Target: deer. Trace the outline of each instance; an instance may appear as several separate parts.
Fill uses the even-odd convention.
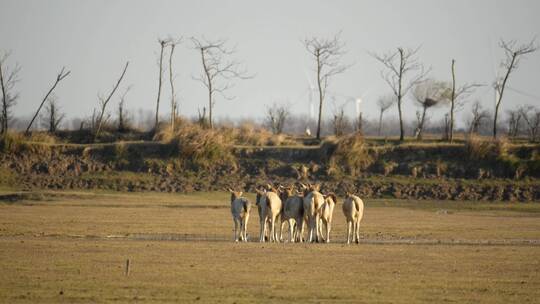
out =
[[[246,198],[242,196],[243,192],[239,191],[235,191],[229,188],[228,190],[231,195],[230,203],[231,201],[231,213],[233,218],[234,224],[234,242],[242,241],[247,242],[247,228],[251,207],[251,202]]]

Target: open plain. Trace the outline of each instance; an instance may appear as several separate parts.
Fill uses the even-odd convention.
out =
[[[506,303],[537,303],[540,293],[540,203],[490,203],[443,201],[367,200],[360,244],[345,245],[345,223],[339,200],[334,215],[334,227],[330,244],[255,243],[259,226],[256,208],[252,209],[248,232],[251,239],[249,243],[234,243],[228,194],[215,192],[187,195],[146,193],[74,192],[53,192],[15,193],[4,191],[0,205],[0,302],[12,303],[83,302],[172,302],[265,303],[292,302],[409,303],[413,302]],[[126,262],[130,260],[129,275],[126,275]]]

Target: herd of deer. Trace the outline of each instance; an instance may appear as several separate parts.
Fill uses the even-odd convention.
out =
[[[288,223],[289,242],[305,242],[304,231],[306,225],[308,230],[307,242],[330,242],[330,233],[334,208],[337,203],[337,196],[333,193],[324,195],[320,192],[320,185],[306,185],[299,183],[299,189],[293,186],[286,187],[280,186],[276,188],[269,184],[265,187],[256,190],[256,200],[260,221],[260,230],[259,241],[282,242],[284,227]],[[231,194],[231,211],[234,223],[234,240],[248,242],[247,228],[251,209],[251,202],[246,198],[242,196],[243,192],[235,191],[229,188],[228,190]],[[359,226],[363,215],[364,203],[358,196],[347,193],[342,209],[347,222],[347,245],[351,242],[359,243]],[[280,232],[278,237],[277,224],[280,224]]]

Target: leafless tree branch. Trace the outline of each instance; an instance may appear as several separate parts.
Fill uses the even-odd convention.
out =
[[[374,53],[370,53],[372,57],[381,63],[384,67],[383,71],[380,72],[383,79],[391,89],[397,98],[398,111],[400,126],[400,140],[404,141],[404,132],[402,112],[402,99],[408,92],[411,88],[422,82],[430,71],[432,68],[425,68],[423,64],[422,65],[416,56],[422,46],[412,49],[405,49],[399,46],[397,50],[380,55]]]
[[[345,54],[345,45],[341,40],[341,31],[331,38],[310,37],[303,40],[303,44],[307,52],[312,56],[316,63],[315,70],[319,94],[319,108],[316,138],[320,139],[323,106],[326,95],[326,91],[329,86],[331,78],[346,71],[351,66],[341,63],[342,56]]]
[[[19,79],[19,74],[21,69],[20,65],[16,64],[11,68],[7,63],[7,59],[8,60],[11,53],[9,52],[2,52],[0,55],[0,86],[2,93],[2,99],[0,121],[0,133],[3,137],[7,133],[9,125],[9,121],[11,120],[11,108],[15,105],[18,98],[20,94],[13,92],[14,86],[18,83]]]
[[[497,123],[499,110],[508,80],[513,71],[514,71],[518,68],[521,58],[526,55],[539,50],[534,38],[529,43],[519,44],[514,40],[506,41],[501,39],[499,45],[503,50],[506,58],[501,63],[501,65],[506,71],[503,78],[495,80],[495,89],[498,95],[496,99],[495,110],[493,125],[493,137],[497,138]]]
[[[125,65],[121,75],[117,81],[113,88],[109,94],[106,98],[100,98],[100,111],[98,115],[99,115],[96,122],[96,127],[94,135],[94,142],[98,137],[100,132],[103,124],[103,118],[105,114],[106,108],[106,107],[108,103],[119,86],[127,70],[129,64],[128,60]]]
[[[56,87],[60,81],[67,77],[71,72],[72,71],[65,71],[65,67],[62,67],[61,71],[59,72],[53,85],[42,100],[36,112],[27,127],[25,132],[27,135],[30,131],[30,127],[31,128],[34,121],[39,114],[40,111],[44,104],[47,100],[49,96],[53,91]]]
[[[200,75],[191,77],[202,83],[208,92],[208,126],[213,129],[213,107],[215,103],[215,94],[218,93],[224,98],[229,100],[234,98],[225,94],[226,91],[233,87],[231,81],[235,79],[249,79],[254,77],[254,75],[250,75],[245,68],[243,68],[241,62],[226,58],[236,53],[236,47],[231,48],[227,46],[227,40],[223,39],[210,41],[203,37],[201,38],[191,37],[193,48],[200,53],[203,70]]]

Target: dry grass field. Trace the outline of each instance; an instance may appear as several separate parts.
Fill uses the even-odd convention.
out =
[[[331,244],[262,244],[254,241],[259,227],[256,207],[252,210],[249,231],[252,243],[232,243],[232,224],[227,193],[201,193],[192,195],[95,193],[87,192],[46,192],[0,201],[0,302],[10,303],[183,302],[258,303],[302,302],[315,303],[414,303],[418,302],[501,303],[538,303],[540,296],[540,203],[491,203],[379,200],[367,201],[360,245],[343,244],[345,226],[340,204],[336,208]],[[126,258],[131,260],[130,275],[125,275]]]

